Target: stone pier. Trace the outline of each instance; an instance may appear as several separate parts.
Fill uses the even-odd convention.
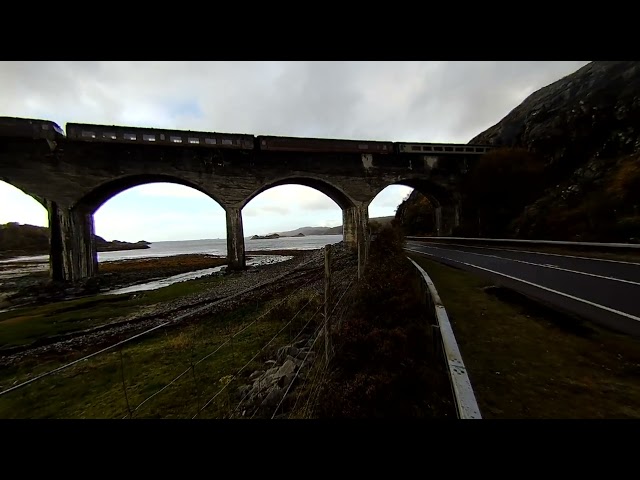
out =
[[[227,227],[227,248],[228,270],[241,270],[246,267],[244,238],[242,216],[241,208],[236,207],[225,207]]]
[[[358,278],[364,271],[364,266],[368,257],[369,241],[369,224],[368,203],[363,203],[352,207],[343,209],[343,234],[345,245],[358,253]]]
[[[50,277],[54,280],[76,282],[81,279],[94,276],[98,270],[97,252],[95,244],[93,214],[79,209],[69,209],[59,205],[55,202],[47,201],[50,231]]]

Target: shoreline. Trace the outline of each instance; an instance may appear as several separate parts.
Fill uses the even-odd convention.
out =
[[[249,299],[272,298],[286,286],[295,284],[323,266],[323,257],[319,249],[303,251],[290,260],[251,267],[243,271],[209,275],[196,279],[173,284],[165,288],[117,295],[96,295],[63,299],[42,304],[31,304],[18,307],[15,312],[0,312],[0,365],[12,364],[32,355],[51,354],[83,350],[96,347],[130,333],[159,324],[174,316],[245,290],[258,288],[255,292],[244,295],[245,300],[230,300],[225,308],[233,308],[245,303]],[[284,279],[265,288],[256,287],[284,274]],[[310,260],[313,264],[304,267]],[[17,320],[22,326],[14,325]]]
[[[148,257],[115,260],[99,263],[98,275],[74,285],[69,285],[53,282],[49,279],[47,270],[40,270],[3,278],[0,284],[0,310],[6,310],[37,305],[41,305],[84,297],[103,294],[108,292],[149,282],[158,281],[178,275],[222,266],[223,271],[207,275],[225,275],[226,257],[204,254],[179,254],[170,256]],[[288,264],[317,250],[298,250],[256,251],[246,252],[247,261],[257,256],[281,256],[294,257],[278,263]],[[247,270],[266,268],[268,264],[248,266]]]

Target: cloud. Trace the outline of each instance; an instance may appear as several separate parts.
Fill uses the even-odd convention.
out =
[[[166,183],[153,183],[151,184],[147,184],[135,187],[137,195],[148,197],[161,197],[190,198],[194,198],[211,200],[209,196],[195,189],[178,184]]]
[[[15,187],[4,182],[0,181],[0,224],[11,222],[16,222],[40,226],[48,226],[48,214],[45,208],[36,200]]]
[[[0,62],[0,110],[4,115],[50,119],[64,126],[67,122],[110,124],[240,133],[405,141],[466,142],[501,119],[532,92],[571,73],[587,63],[583,61],[471,62],[104,62],[69,61],[29,62]],[[197,191],[163,185],[141,186],[135,197],[116,197],[105,204],[97,215],[103,235],[115,239],[127,231],[136,239],[141,224],[157,235],[211,237],[211,228],[224,237],[224,228],[212,225],[208,212],[214,212],[224,225],[224,211]],[[264,192],[245,206],[245,233],[250,229],[272,230],[269,223],[283,230],[341,218],[339,208],[324,195],[295,186],[283,186]],[[0,184],[0,221],[47,222],[43,208],[27,197]],[[402,198],[397,194],[380,194],[370,207],[370,216],[392,215]],[[104,215],[111,208],[114,215]]]

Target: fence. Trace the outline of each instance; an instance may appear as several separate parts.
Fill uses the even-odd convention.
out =
[[[331,246],[326,246],[323,271],[321,265],[309,270],[304,280],[279,299],[256,303],[244,301],[234,309],[211,322],[201,318],[189,325],[189,318],[204,314],[214,306],[247,294],[260,285],[201,307],[94,352],[51,368],[40,366],[25,379],[16,370],[14,384],[0,391],[0,417],[113,418],[310,418],[317,404],[335,352],[331,340],[331,334],[340,328],[349,306],[348,295],[357,280],[357,265],[334,269]],[[421,277],[433,324],[447,369],[459,418],[481,418],[469,379],[444,308],[428,275],[413,261]],[[289,272],[267,283],[282,280]],[[178,327],[169,334],[167,327],[172,325]]]
[[[355,279],[355,272],[348,272],[349,281],[330,282],[330,262],[327,256],[325,272],[310,270],[304,280],[280,300],[268,300],[261,304],[244,301],[220,320],[187,323],[191,319],[201,316],[214,306],[250,293],[263,284],[209,304],[71,361],[37,365],[25,375],[19,368],[14,370],[10,386],[0,387],[0,417],[125,418],[151,417],[180,418],[274,418],[285,416],[302,402],[299,385],[310,394],[304,405],[312,405],[311,394],[317,395],[319,382],[330,358],[331,346],[323,332],[337,311],[340,301]],[[292,273],[288,273],[266,283],[273,283]],[[179,327],[169,334],[168,326]]]

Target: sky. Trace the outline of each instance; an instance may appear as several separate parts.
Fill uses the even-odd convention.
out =
[[[0,115],[51,120],[64,127],[69,122],[271,135],[399,141],[464,143],[496,123],[533,92],[581,68],[587,61],[467,62],[462,61],[378,62],[80,62],[0,62]],[[176,184],[146,184],[124,191],[104,203],[95,213],[95,232],[108,240],[149,241],[226,238],[225,211],[214,201],[200,192]],[[302,185],[285,185],[262,192],[242,209],[245,236],[290,230],[304,226],[334,226],[342,224],[342,210],[324,194]],[[47,212],[37,201],[7,183],[0,181],[0,223],[15,222],[46,226]],[[368,208],[370,217],[394,215],[397,207],[412,189],[394,184],[381,192]]]

